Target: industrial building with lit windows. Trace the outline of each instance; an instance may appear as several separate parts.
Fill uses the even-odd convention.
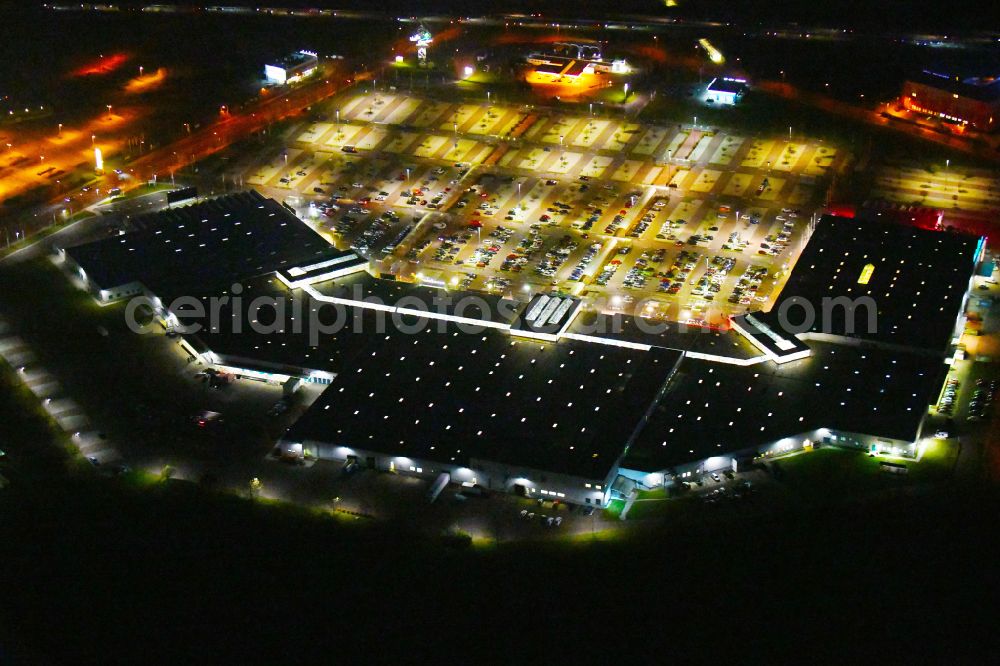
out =
[[[265,65],[265,77],[268,82],[280,85],[297,81],[312,74],[318,68],[318,57],[315,52],[303,50],[288,55],[273,62]]]
[[[904,108],[914,112],[938,118],[962,129],[969,128],[986,132],[995,131],[1000,120],[1000,81],[995,72],[987,76],[972,76],[923,70],[919,73],[905,81],[900,101]]]
[[[727,77],[717,77],[712,80],[707,87],[704,97],[705,101],[716,103],[721,105],[732,106],[737,104],[747,92],[749,88],[747,81],[742,79]]]
[[[802,448],[831,445],[908,458],[919,457],[925,419],[942,386],[976,265],[983,257],[983,238],[826,216],[820,220],[773,309],[741,316],[726,330],[656,323],[593,312],[578,299],[553,293],[536,294],[527,302],[379,279],[364,271],[363,259],[345,260],[314,247],[304,255],[234,273],[235,279],[204,280],[187,291],[209,311],[209,298],[226,296],[217,321],[208,326],[187,307],[163,312],[163,320],[182,333],[184,348],[207,363],[247,379],[276,383],[308,381],[324,385],[320,396],[280,439],[278,449],[285,455],[356,462],[377,470],[434,479],[445,473],[452,482],[539,498],[601,506],[636,489],[670,486],[714,471],[741,470],[756,460]],[[866,312],[851,319],[845,299],[873,298],[879,319],[870,330]],[[811,321],[801,316],[806,300],[821,310],[828,301],[845,311]],[[153,284],[143,263],[115,279]],[[283,233],[269,252],[283,258],[294,235]],[[282,297],[282,307],[260,307],[261,297]],[[217,261],[231,266],[221,244]],[[354,274],[336,274],[343,262]]]

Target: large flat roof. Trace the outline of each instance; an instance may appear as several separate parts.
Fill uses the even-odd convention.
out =
[[[652,472],[774,442],[781,439],[821,428],[914,442],[929,404],[935,399],[947,366],[941,360],[930,356],[816,342],[811,342],[812,356],[784,364],[766,364],[744,367],[687,359],[682,362],[650,420],[628,452],[622,467]]]
[[[810,331],[944,354],[950,341],[974,270],[980,238],[964,234],[926,230],[877,221],[863,221],[827,215],[820,220],[771,312],[779,312],[785,302],[792,298],[803,299],[811,304],[816,316]],[[823,316],[823,298],[870,298],[877,304],[876,328],[868,330],[868,309],[860,306],[855,312],[853,333],[844,307],[831,307],[829,316]],[[793,325],[806,322],[802,308],[788,306],[788,318]]]
[[[747,364],[762,357],[763,353],[754,347],[742,336],[730,329],[717,329],[665,321],[656,321],[646,318],[618,313],[600,313],[593,311],[584,311],[579,314],[570,326],[567,332],[574,335],[584,335],[605,338],[615,341],[675,349],[727,359],[738,364]]]
[[[251,190],[134,218],[129,233],[70,248],[66,252],[86,273],[88,278],[104,289],[138,281],[160,296],[182,295],[192,289],[228,284],[281,269],[333,258],[343,254],[280,204]]]
[[[313,290],[322,296],[352,300],[364,300],[374,304],[385,304],[412,310],[426,309],[430,312],[500,325],[509,325],[517,318],[517,311],[524,307],[521,302],[482,292],[444,289],[417,284],[376,278],[367,273],[359,273],[353,276],[314,285]]]
[[[314,440],[388,454],[469,466],[473,458],[511,465],[513,476],[518,468],[530,468],[597,479],[605,478],[655,400],[681,354],[661,349],[651,353],[575,342],[546,343],[519,339],[493,329],[478,335],[463,335],[449,326],[442,330],[432,326],[417,334],[404,334],[396,328],[372,339],[356,366],[341,374],[284,437],[288,441]]]
[[[992,76],[970,76],[926,69],[910,77],[911,81],[949,92],[964,97],[978,101],[989,103],[1000,102],[1000,80],[997,76],[1000,71],[991,72]]]
[[[306,53],[299,51],[281,57],[268,62],[267,64],[273,66],[288,70],[310,63],[316,64],[319,58],[311,53]]]
[[[348,368],[365,346],[369,337],[380,334],[408,315],[416,319],[426,312],[426,325],[438,329],[448,326],[465,334],[475,334],[490,329],[501,329],[515,320],[525,305],[501,297],[477,292],[453,291],[375,278],[365,272],[312,285],[306,290],[289,288],[272,274],[240,282],[240,307],[234,312],[236,300],[217,303],[219,326],[210,327],[210,322],[177,312],[181,324],[201,323],[201,330],[192,334],[198,340],[197,347],[205,347],[231,362],[243,362],[245,367],[263,370],[281,368],[339,373]],[[190,294],[202,301],[204,312],[211,312],[211,299],[221,296],[233,297],[228,284],[223,289],[209,285]],[[282,303],[279,310],[269,304],[251,311],[254,300],[261,296]],[[313,310],[322,327],[309,328]],[[235,313],[243,324],[239,329],[233,326]],[[346,328],[329,333],[338,321]],[[257,333],[255,327],[269,332]]]
[[[745,80],[732,79],[732,78],[719,77],[712,80],[708,86],[707,90],[715,92],[721,92],[735,94],[742,94],[747,91],[748,86]]]
[[[473,458],[530,468],[603,480],[638,428],[682,355],[680,351],[660,349],[650,351],[573,341],[547,342],[520,338],[500,328],[485,326],[472,330],[460,321],[419,316],[415,301],[445,294],[439,290],[354,276],[305,290],[288,290],[274,277],[260,277],[241,286],[242,332],[233,330],[231,302],[221,307],[218,330],[198,332],[196,338],[226,361],[243,360],[256,369],[305,368],[337,374],[332,384],[286,435],[285,439],[318,441],[393,455],[467,465]],[[343,316],[344,327],[312,338],[306,325],[316,294],[352,300],[380,295],[375,305],[409,305],[404,313],[342,302],[322,304],[320,318],[326,325]],[[286,298],[279,314],[270,305],[258,311],[247,310],[260,295]],[[280,323],[273,333],[253,330],[249,322],[269,326]]]
[[[221,291],[206,288],[192,294],[202,302],[204,312],[211,312],[210,299],[229,296],[229,302],[218,301],[218,320],[216,325],[209,319],[196,319],[175,311],[182,325],[200,324],[200,330],[185,336],[196,339],[194,347],[211,349],[224,363],[264,371],[277,371],[284,369],[293,374],[305,369],[337,374],[348,368],[367,343],[367,338],[379,328],[378,320],[385,315],[375,310],[353,309],[322,304],[316,316],[325,326],[333,326],[340,315],[353,317],[347,323],[346,329],[334,334],[325,334],[316,326],[315,339],[311,335],[310,324],[312,299],[304,290],[290,290],[273,274],[240,282],[240,308],[234,307],[235,295],[228,288]],[[254,299],[265,298],[261,307],[252,307]],[[351,335],[354,330],[366,332]],[[282,304],[276,308],[271,303]]]

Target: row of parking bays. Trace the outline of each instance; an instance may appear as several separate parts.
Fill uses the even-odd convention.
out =
[[[76,402],[64,394],[61,384],[44,368],[38,364],[35,354],[21,338],[13,334],[7,321],[0,317],[0,357],[14,369],[19,379],[36,397],[42,407],[64,432],[71,435],[72,442],[93,466],[105,468],[114,473],[127,472],[127,467],[116,462],[120,455],[110,444],[104,434],[91,429],[90,420]]]
[[[608,241],[604,238],[585,243],[578,242],[589,238],[589,233],[573,234],[571,242],[558,235],[554,227],[560,227],[573,218],[573,207],[581,205],[578,198],[566,197],[564,190],[552,190],[555,199],[544,209],[545,200],[531,206],[542,212],[537,219],[522,213],[529,208],[515,202],[498,228],[509,231],[511,224],[518,232],[514,247],[509,249],[497,245],[489,230],[495,223],[486,219],[509,203],[493,194],[484,201],[479,214],[471,214],[466,228],[480,230],[480,238],[487,238],[483,248],[473,247],[473,257],[466,256],[456,244],[449,244],[434,255],[434,259],[453,265],[473,265],[477,268],[497,268],[501,271],[520,272],[535,259],[531,254],[548,242],[547,256],[536,264],[536,274],[546,278],[579,281],[593,275],[598,286],[608,286],[624,260],[618,255],[610,255],[603,266],[593,266],[591,262]],[[571,226],[583,232],[604,214],[614,214],[608,229],[619,239],[627,239],[644,233],[657,214],[667,209],[669,197],[655,195],[630,224],[617,224],[628,220],[627,213],[641,197],[640,191],[629,194],[621,209],[609,212],[607,196],[586,203],[584,214],[590,214],[590,218],[575,220]],[[665,248],[649,247],[623,281],[622,288],[642,289],[646,287],[646,279],[653,276],[643,262],[649,263],[650,257],[665,257]],[[776,249],[770,255],[776,257],[791,235],[788,224],[763,241]],[[692,235],[687,242],[680,240],[680,247],[706,245],[715,238],[709,232]],[[682,282],[671,290],[672,283],[661,282],[657,292],[672,294],[679,292]],[[624,244],[619,240],[621,255],[643,247],[626,240]],[[758,211],[739,216],[748,224],[761,218]],[[484,260],[499,254],[504,257],[498,268]],[[767,276],[767,270],[753,270],[747,281]],[[745,282],[731,302],[738,303],[748,288]],[[475,188],[479,191],[490,179],[480,179]],[[448,234],[439,234],[438,240],[448,244]],[[559,271],[562,265],[571,266],[567,275]],[[733,242],[745,250],[748,240],[739,243]],[[426,240],[420,244],[421,248],[434,244]],[[567,248],[571,248],[564,261],[560,261]],[[734,264],[737,259],[731,258],[727,263]],[[723,249],[734,249],[728,245],[723,245]],[[519,226],[528,223],[526,228]]]
[[[343,197],[344,204],[321,202],[334,234],[372,258],[391,255],[404,239],[408,240],[406,259],[416,264],[436,263],[466,271],[450,278],[470,289],[509,282],[502,274],[525,272],[557,286],[560,280],[591,283],[609,290],[651,290],[651,294],[678,295],[684,310],[747,306],[766,297],[770,270],[751,263],[745,251],[755,252],[765,264],[786,253],[795,231],[798,212],[787,208],[772,219],[765,208],[750,208],[733,216],[730,207],[660,189],[643,188],[580,177],[578,182],[490,172],[481,173],[468,188],[460,180],[471,171],[467,164],[405,166],[391,155],[375,154],[359,158],[353,170],[318,189]],[[721,271],[714,263],[711,271],[691,283],[662,276],[654,258],[667,255],[657,245],[664,241],[682,249],[716,249],[706,257],[706,268],[722,254],[730,268]],[[395,206],[450,209],[435,225],[418,226],[391,212]],[[622,255],[604,253],[612,236],[623,254],[638,250],[634,264],[624,267]],[[767,218],[772,226],[765,237],[753,228]],[[697,293],[690,293],[701,278],[706,278]],[[589,240],[595,226],[602,235]],[[657,230],[656,240],[647,239]],[[414,228],[422,235],[412,237]]]

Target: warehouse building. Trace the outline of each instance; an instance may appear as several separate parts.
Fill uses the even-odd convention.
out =
[[[57,251],[68,269],[81,280],[98,302],[104,304],[142,294],[163,299],[186,294],[276,272],[289,284],[299,285],[364,270],[368,263],[354,253],[339,251],[282,205],[252,190],[134,218],[128,233]]]
[[[739,102],[749,89],[747,81],[744,79],[725,77],[716,77],[708,84],[704,98],[705,101],[728,106],[734,106]]]
[[[923,69],[920,73],[905,81],[900,101],[904,108],[925,115],[935,117],[964,129],[967,127],[986,132],[995,131],[1000,117],[1000,81],[995,74],[987,76],[968,76]]]
[[[315,52],[302,50],[288,55],[269,64],[265,65],[265,77],[267,81],[278,85],[295,82],[312,74],[318,68],[318,58]]]

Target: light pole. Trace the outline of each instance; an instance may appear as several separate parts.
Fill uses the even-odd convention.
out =
[[[629,83],[625,82],[624,87],[624,91],[623,104],[626,100],[627,102],[629,87]]]
[[[92,148],[96,147],[95,146],[96,135],[92,134],[91,138],[92,142]]]
[[[113,118],[112,117],[112,106],[111,104],[107,104],[106,107],[108,111],[109,115],[109,119]]]
[[[792,128],[793,127],[789,126],[789,141],[791,141],[792,137]]]
[[[58,126],[58,134],[61,138],[63,126],[63,123],[59,123]]]

